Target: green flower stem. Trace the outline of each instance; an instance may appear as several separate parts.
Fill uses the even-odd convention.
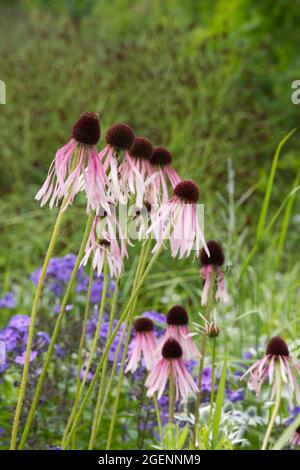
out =
[[[103,315],[106,299],[107,288],[108,278],[108,265],[106,256],[104,260],[103,273],[103,287],[99,312],[96,328],[92,345],[84,375],[81,383],[81,387],[85,386],[86,381],[95,353],[99,339],[99,334],[101,326]]]
[[[214,403],[215,389],[215,366],[216,346],[216,338],[211,338],[212,342],[212,363],[211,382],[211,388],[210,403],[209,422],[210,423],[212,419]]]
[[[67,197],[66,195],[57,216],[49,244],[44,262],[36,289],[32,308],[26,348],[24,365],[22,375],[17,404],[14,419],[12,430],[10,450],[15,450],[17,443],[17,435],[24,398],[26,391],[30,360],[30,355],[33,339],[35,325],[38,313],[38,308],[44,282],[47,272],[48,265],[53,254],[56,243],[60,230],[64,213],[63,207]]]
[[[95,441],[99,427],[98,423],[101,407],[102,402],[103,404],[103,395],[105,383],[107,367],[108,363],[108,357],[106,357],[103,366],[103,370],[101,376],[98,393],[94,415],[91,429],[91,433],[88,448],[91,451],[94,447]],[[117,278],[113,296],[112,304],[109,323],[107,338],[109,338],[111,334],[116,311],[119,290],[120,278]],[[115,359],[117,362],[118,355],[117,353]]]
[[[204,365],[205,354],[206,344],[206,334],[204,334],[201,339],[200,350],[199,372],[198,377],[198,390],[196,398],[194,417],[194,424],[192,441],[194,448],[196,444],[196,431],[198,426],[199,420],[200,409],[201,399],[201,392],[202,380]],[[215,285],[215,273],[213,268],[211,275],[210,286],[206,308],[205,314],[205,318],[208,319],[213,308],[214,301]]]
[[[103,315],[106,299],[107,286],[108,270],[108,265],[106,256],[104,260],[103,271],[103,287],[99,312],[96,327],[93,341],[91,349],[87,363],[82,380],[80,384],[78,392],[76,394],[76,398],[73,407],[76,413],[78,406],[79,400],[80,390],[85,386],[88,374],[93,360],[99,339],[99,334],[101,326]],[[63,442],[67,436],[67,432],[68,432],[72,423],[69,421],[67,425],[64,433]],[[71,413],[70,417],[72,415],[72,411]]]
[[[117,366],[120,350],[124,340],[125,334],[127,330],[127,324],[129,320],[130,319],[127,319],[125,328],[123,330],[120,338],[115,352],[115,356],[112,368],[109,379],[105,388],[105,392],[103,398],[101,402],[99,413],[97,417],[96,430],[97,433],[100,427],[100,426],[108,396],[110,392],[112,383],[114,378]],[[104,369],[103,371],[103,372],[100,377],[104,377]]]
[[[75,404],[76,410],[79,402],[79,394],[81,379],[82,359],[82,355],[85,338],[86,333],[86,329],[88,320],[90,304],[91,292],[93,283],[94,271],[92,263],[91,263],[89,275],[89,279],[85,309],[83,322],[81,335],[78,353],[77,379],[76,385]],[[75,442],[75,432],[73,438]]]
[[[104,363],[104,361],[108,354],[112,343],[118,332],[121,326],[127,317],[133,303],[138,295],[141,288],[148,274],[152,268],[155,262],[163,249],[163,243],[160,247],[149,262],[137,285],[136,289],[133,290],[130,298],[126,305],[122,314],[104,350],[103,355],[98,365],[93,378],[82,401],[78,411],[74,418],[73,425],[66,441],[65,445],[68,445],[73,434],[77,424],[84,410],[93,391]]]
[[[172,360],[170,360],[170,365],[169,363],[170,368],[169,375],[169,424],[173,424],[174,422],[174,415],[175,395],[175,387],[174,374]]]
[[[81,244],[73,270],[65,293],[61,304],[60,311],[57,317],[56,322],[47,352],[45,356],[43,365],[37,384],[31,407],[29,413],[23,433],[19,447],[19,450],[23,449],[26,442],[38,403],[42,388],[53,353],[56,341],[61,328],[66,306],[72,293],[74,284],[76,280],[76,276],[81,263],[86,245],[90,232],[94,217],[93,211],[89,216]]]
[[[154,393],[153,399],[155,408],[157,423],[158,428],[160,437],[160,441],[162,442],[163,438],[163,430],[162,426],[160,413],[157,396]]]
[[[282,385],[282,381],[280,369],[280,365],[279,360],[276,359],[275,373],[276,377],[275,376],[276,384],[276,395],[274,408],[271,417],[268,427],[266,432],[261,450],[266,450],[271,433],[275,422],[275,420],[279,410],[281,398]]]
[[[113,410],[107,441],[106,450],[110,450],[114,430],[117,414],[122,383],[124,375],[124,371],[127,354],[130,338],[130,334],[132,326],[134,314],[135,313],[138,300],[138,296],[134,302],[130,312],[127,327],[127,334],[123,351],[120,367],[119,374],[119,378],[116,390],[116,393]],[[144,269],[146,264],[151,246],[151,239],[149,239],[142,247],[136,272],[133,289],[135,287],[141,273]]]

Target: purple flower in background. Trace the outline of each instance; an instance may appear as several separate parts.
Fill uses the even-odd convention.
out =
[[[64,357],[65,353],[64,349],[57,344],[55,344],[54,348],[57,356],[60,357]]]
[[[95,304],[100,302],[102,297],[103,284],[103,280],[102,276],[93,281],[91,292],[90,302],[91,304]]]
[[[288,419],[286,420],[285,421],[285,425],[289,426],[300,413],[300,406],[296,406],[293,408],[288,408],[290,415]]]
[[[146,311],[142,313],[141,316],[144,316],[150,319],[155,323],[162,328],[165,327],[166,319],[166,315],[159,313],[155,311]]]
[[[0,374],[2,374],[9,368],[10,364],[9,363],[1,364],[0,362]]]
[[[47,349],[50,342],[50,338],[48,334],[45,332],[43,332],[41,331],[37,333],[37,340],[35,346],[36,350],[39,352],[45,352]]]
[[[6,351],[9,352],[13,351],[16,348],[19,337],[19,334],[15,329],[6,327],[8,328],[6,328],[0,331],[0,341],[2,341],[5,343]]]
[[[24,351],[21,355],[17,355],[15,358],[15,363],[22,365],[24,365],[25,360],[25,356],[26,352]],[[38,352],[36,351],[31,351],[30,354],[30,362],[34,361],[38,354]]]
[[[239,390],[227,390],[226,394],[228,399],[232,402],[236,402],[241,401],[244,399],[244,395],[242,390],[241,389]]]
[[[0,308],[6,308],[11,309],[15,308],[16,304],[15,299],[13,293],[9,292],[10,293],[6,293],[3,298],[0,299]]]
[[[30,316],[26,315],[18,314],[11,317],[7,327],[14,328],[20,331],[24,331],[28,329],[30,322]]]
[[[91,371],[92,370],[89,370],[86,378],[86,383],[90,382],[93,379],[94,375]],[[85,374],[86,368],[86,366],[85,366],[81,369],[80,374],[80,379],[83,380]],[[77,378],[77,370],[74,370],[75,375]]]
[[[61,305],[56,305],[53,310],[54,315],[55,314],[59,314]],[[72,310],[73,309],[73,305],[71,304],[67,304],[65,310],[65,312],[68,312]]]
[[[201,390],[202,393],[207,392],[211,392],[212,381],[211,374],[211,367],[205,367],[203,371],[202,379]]]

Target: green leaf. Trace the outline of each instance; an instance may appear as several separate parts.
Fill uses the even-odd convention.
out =
[[[300,426],[300,413],[295,419],[282,434],[273,447],[272,450],[281,450],[288,441],[293,432]]]
[[[213,424],[212,429],[213,433],[212,442],[212,448],[214,449],[216,445],[218,440],[219,430],[221,419],[222,409],[225,391],[226,377],[226,359],[225,361],[222,370],[218,391],[216,399],[216,404],[213,419]]]

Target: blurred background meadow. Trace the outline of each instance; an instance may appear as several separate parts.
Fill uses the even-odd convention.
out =
[[[6,83],[6,105],[0,105],[0,299],[12,291],[16,305],[8,307],[2,302],[0,327],[4,327],[12,313],[29,314],[34,287],[28,276],[42,264],[57,210],[41,209],[33,197],[44,180],[55,151],[67,141],[74,121],[84,111],[97,111],[101,117],[103,146],[105,132],[113,122],[124,121],[132,125],[138,135],[145,135],[156,145],[166,146],[173,154],[175,167],[182,178],[194,178],[200,187],[201,200],[205,205],[205,238],[219,240],[225,248],[230,305],[218,307],[218,321],[221,331],[219,346],[220,362],[227,351],[232,364],[251,348],[257,353],[269,337],[279,333],[291,344],[298,345],[300,312],[300,274],[299,248],[300,200],[297,192],[300,181],[299,130],[287,135],[298,126],[300,107],[291,102],[291,83],[299,77],[299,1],[273,0],[184,0],[100,0],[45,0],[1,1],[0,6],[0,79]],[[200,285],[198,260],[173,260],[166,251],[149,276],[139,303],[139,312],[154,310],[165,314],[174,303],[185,304],[194,322],[200,310]],[[77,252],[86,220],[84,201],[78,201],[67,212],[56,252],[57,257]],[[130,431],[130,438],[124,443],[124,421],[118,421],[120,427],[113,444],[116,448],[135,447],[140,431]],[[121,296],[125,298],[130,288],[135,262],[132,256],[127,264]],[[263,404],[248,396],[249,421],[252,413],[264,420]],[[128,409],[125,391],[119,407],[127,424],[135,410]],[[256,421],[251,432],[245,431],[249,447],[255,447],[259,434]],[[56,441],[55,427],[50,417],[49,434],[40,437],[42,444]],[[2,386],[2,395],[13,402],[15,395],[12,391],[13,376],[9,385]],[[7,407],[2,404],[3,421],[9,422]],[[51,409],[43,413],[45,421]]]

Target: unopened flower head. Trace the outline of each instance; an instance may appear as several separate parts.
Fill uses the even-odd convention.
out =
[[[50,208],[56,205],[62,198],[66,198],[64,205],[65,208],[72,203],[76,194],[83,189],[87,197],[87,212],[91,209],[95,209],[101,204],[106,207],[108,202],[105,190],[107,179],[95,146],[100,138],[100,127],[99,116],[93,112],[88,112],[80,116],[73,126],[71,140],[56,152],[55,158],[51,163],[47,177],[43,185],[37,194],[35,198],[41,202],[41,207],[49,201]]]
[[[183,359],[188,361],[199,357],[199,352],[195,345],[191,335],[190,334],[188,326],[188,315],[185,309],[180,305],[174,305],[169,311],[167,315],[167,322],[168,326],[164,336],[161,341],[162,346],[169,338],[173,338],[177,340],[181,347],[183,352]]]
[[[146,369],[150,371],[153,367],[155,362],[156,339],[153,331],[154,327],[152,320],[146,317],[141,317],[136,319],[134,323],[135,337],[132,342],[129,348],[131,352],[126,370],[125,372],[135,372],[137,369],[143,355],[143,357]]]
[[[156,175],[153,179],[149,189],[148,190],[153,203],[163,202],[166,203],[169,199],[168,183],[170,183],[173,189],[180,182],[180,178],[172,166],[172,162],[173,158],[170,152],[166,148],[162,147],[154,147],[152,155],[150,162],[152,166],[152,173]]]
[[[215,288],[216,285],[215,299],[226,304],[229,300],[229,296],[226,287],[224,279],[224,273],[221,268],[224,263],[224,253],[221,244],[214,240],[209,240],[207,244],[210,255],[208,258],[207,253],[204,249],[201,250],[200,255],[200,262],[201,266],[200,271],[201,276],[204,282],[202,293],[201,304],[206,306],[210,289],[211,288]],[[215,278],[215,285],[212,284],[211,279],[213,275]]]
[[[197,203],[199,199],[199,190],[197,184],[191,180],[183,180],[176,185],[172,197],[167,204],[162,204],[157,213],[156,222],[148,229],[152,231],[157,241],[153,251],[156,252],[166,238],[170,239],[171,250],[172,256],[182,258],[190,255],[193,249],[198,256],[202,245],[209,257],[209,250],[205,241],[198,217],[197,210]]]
[[[300,365],[294,362],[290,356],[288,347],[285,341],[279,336],[274,336],[268,343],[265,356],[250,367],[240,380],[249,375],[248,385],[249,389],[255,391],[257,396],[259,395],[263,384],[268,381],[270,386],[272,387],[271,398],[272,400],[276,394],[277,388],[277,382],[275,378],[275,366],[279,364],[280,370],[281,380],[284,387],[288,394],[290,404],[295,395],[298,404],[300,404],[300,391],[298,383],[300,372]]]
[[[218,326],[217,325],[215,318],[215,311],[213,311],[211,320],[206,319],[200,312],[199,315],[203,321],[205,325],[202,325],[198,323],[194,323],[195,328],[198,332],[207,336],[210,338],[215,338],[220,335],[220,330]]]

